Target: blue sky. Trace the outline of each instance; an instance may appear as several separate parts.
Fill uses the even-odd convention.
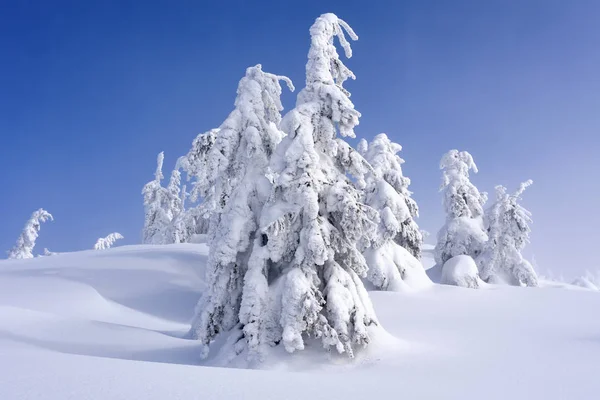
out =
[[[421,208],[420,225],[434,235],[444,219],[438,187],[441,175],[437,165],[442,154],[452,148],[471,152],[481,172],[472,179],[480,189],[492,193],[496,183],[515,189],[521,181],[531,178],[535,184],[526,192],[524,204],[534,213],[532,241],[527,254],[534,254],[541,271],[551,270],[569,277],[600,265],[590,254],[598,239],[600,186],[598,161],[600,117],[600,28],[597,23],[600,3],[593,1],[412,1],[343,2],[305,1],[300,2],[108,1],[2,1],[0,20],[0,202],[0,251],[9,250],[32,211],[43,206],[57,219],[43,226],[36,250],[71,251],[93,247],[96,238],[117,230],[127,238],[122,243],[139,243],[143,221],[141,188],[153,176],[156,154],[164,150],[166,175],[178,157],[186,152],[196,134],[218,126],[232,109],[237,85],[246,67],[260,63],[266,71],[289,76],[301,89],[309,40],[308,28],[319,14],[332,11],[349,23],[361,38],[353,45],[354,57],[346,62],[358,78],[346,85],[358,110],[363,114],[357,134],[368,139],[383,131],[404,146],[405,172],[413,181],[411,188]],[[294,106],[294,94],[282,97],[287,111]]]

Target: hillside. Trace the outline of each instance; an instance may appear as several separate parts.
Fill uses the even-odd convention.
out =
[[[539,289],[490,286],[482,291],[439,285],[417,293],[370,292],[383,329],[372,332],[376,341],[353,361],[310,348],[292,356],[277,347],[260,369],[220,368],[226,359],[217,354],[201,365],[196,342],[184,338],[197,300],[204,287],[203,279],[207,248],[202,244],[156,246],[128,246],[102,251],[86,251],[32,259],[0,261],[0,399],[102,400],[107,399],[335,399],[393,398],[534,399],[594,398],[600,391],[600,384],[596,376],[600,358],[600,293],[572,286],[544,283]],[[431,259],[423,262],[431,267]]]

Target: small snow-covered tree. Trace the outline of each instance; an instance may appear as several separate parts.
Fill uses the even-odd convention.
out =
[[[400,145],[391,141],[385,134],[378,134],[369,145],[363,139],[359,144],[359,150],[371,165],[374,170],[366,176],[365,203],[379,212],[380,220],[376,237],[372,244],[363,253],[369,265],[368,279],[378,288],[386,290],[391,284],[398,289],[404,277],[408,274],[418,275],[422,280],[426,280],[426,273],[416,258],[420,257],[422,241],[422,235],[414,219],[418,214],[418,207],[408,190],[410,179],[403,176],[401,166],[404,161],[397,154],[401,149]],[[404,248],[398,250],[398,245]],[[414,266],[421,267],[414,270]]]
[[[374,239],[377,212],[361,202],[361,192],[347,175],[352,175],[360,186],[370,167],[363,157],[337,135],[355,137],[354,128],[359,122],[360,113],[355,109],[343,84],[345,80],[355,77],[340,59],[333,41],[336,36],[348,56],[352,54],[344,31],[355,41],[357,36],[347,24],[333,14],[322,14],[310,28],[311,42],[306,69],[306,87],[298,94],[296,107],[285,116],[281,126],[287,135],[278,147],[272,159],[271,165],[276,175],[273,192],[261,215],[260,229],[255,241],[246,276],[240,313],[240,320],[250,354],[260,354],[262,347],[281,343],[289,353],[303,349],[307,337],[319,338],[325,348],[333,348],[352,357],[355,346],[365,346],[371,341],[366,327],[377,322],[369,297],[360,278],[366,275],[367,263],[357,247]]]
[[[50,251],[48,248],[44,248],[43,256],[53,256],[58,254],[60,253]]]
[[[485,224],[489,239],[486,243],[477,261],[481,277],[484,281],[491,283],[506,283],[517,285],[537,286],[538,279],[532,265],[522,257],[521,252],[529,240],[531,213],[519,204],[522,194],[533,182],[529,180],[520,185],[519,189],[512,195],[508,194],[506,188],[502,186],[496,186],[496,201],[485,213]]]
[[[211,341],[217,333],[231,329],[239,322],[239,314],[242,298],[242,289],[256,232],[260,213],[271,192],[273,179],[269,167],[270,158],[283,135],[279,128],[282,107],[280,99],[281,91],[280,81],[285,81],[291,90],[295,90],[288,78],[264,72],[260,64],[247,69],[239,84],[234,109],[218,130],[213,141],[209,136],[198,139],[203,143],[193,163],[189,154],[182,162],[188,171],[198,168],[196,176],[206,180],[196,184],[205,201],[215,201],[210,206],[209,244],[210,248],[207,269],[208,290],[199,301],[192,328],[192,336],[205,343],[205,355]],[[250,277],[246,275],[246,281],[252,281]]]
[[[487,238],[483,223],[483,206],[487,200],[487,194],[479,192],[469,179],[469,170],[478,171],[471,155],[465,151],[451,150],[442,157],[439,168],[443,170],[443,181],[440,189],[443,193],[443,203],[446,214],[446,223],[438,233],[435,251],[435,260],[440,265],[444,264],[447,260],[458,255],[468,255],[475,259],[480,253]]]
[[[117,241],[115,240],[123,239],[123,237],[120,233],[116,232],[115,232],[108,235],[104,238],[99,238],[95,244],[94,246],[94,250],[102,250],[111,248],[111,246]]]
[[[20,259],[33,258],[33,254],[32,252],[39,234],[41,223],[53,219],[52,215],[45,210],[40,208],[31,215],[24,228],[15,245],[8,253],[8,259]]]
[[[383,180],[394,190],[405,205],[399,207],[395,210],[394,215],[399,225],[393,235],[394,241],[406,249],[416,258],[420,258],[423,239],[421,232],[415,220],[419,214],[419,209],[415,200],[411,198],[412,193],[408,189],[410,178],[403,176],[402,165],[405,161],[396,154],[402,150],[402,145],[392,142],[384,133],[376,136],[371,143],[367,145],[366,141],[362,140],[359,147],[367,161],[372,165],[374,172],[372,176],[371,183],[367,189],[370,198],[374,199],[378,197],[379,181]],[[387,197],[384,192],[382,197]]]
[[[191,204],[176,220],[179,242],[188,242],[194,234],[207,234],[210,223],[210,217],[217,207],[215,199],[215,187],[214,183],[215,176],[209,171],[209,156],[215,144],[217,136],[220,130],[217,128],[198,135],[192,142],[192,147],[186,155],[179,158],[177,164],[177,169],[181,169],[187,173],[187,180],[192,182],[192,189],[189,194],[189,200]]]
[[[165,235],[171,220],[169,213],[169,200],[168,191],[160,185],[163,178],[162,169],[164,158],[164,152],[160,152],[157,157],[157,166],[155,174],[155,179],[147,183],[143,188],[142,193],[144,197],[145,215],[145,220],[143,232],[143,244],[162,244],[169,243]]]

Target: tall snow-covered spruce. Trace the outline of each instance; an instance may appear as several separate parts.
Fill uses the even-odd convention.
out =
[[[443,193],[443,203],[446,214],[446,222],[438,234],[435,252],[435,259],[438,264],[442,265],[451,258],[458,255],[468,255],[474,259],[481,253],[484,243],[488,240],[483,224],[483,206],[487,200],[487,193],[481,193],[469,180],[469,170],[478,171],[471,155],[465,151],[451,150],[441,158],[440,167],[443,171],[443,181],[440,189]]]
[[[213,136],[201,136],[195,143],[197,148],[180,161],[183,168],[196,174],[202,181],[195,184],[196,188],[209,204],[204,210],[210,214],[209,237],[210,248],[207,269],[208,290],[199,301],[192,327],[192,335],[205,344],[204,355],[208,350],[208,344],[218,333],[230,330],[239,323],[243,285],[250,286],[256,285],[255,271],[247,272],[253,258],[252,254],[261,211],[271,193],[273,176],[269,167],[269,160],[284,134],[279,129],[282,107],[280,99],[281,91],[280,81],[286,82],[291,91],[295,89],[288,78],[263,72],[261,65],[247,68],[245,77],[239,83],[234,109]]]
[[[379,289],[387,289],[402,290],[406,280],[411,280],[417,285],[430,283],[421,264],[418,260],[421,254],[421,249],[423,238],[420,230],[414,219],[418,216],[418,207],[409,190],[410,179],[403,175],[401,165],[405,162],[396,154],[403,148],[398,144],[393,142],[384,134],[378,134],[369,145],[363,138],[359,144],[359,150],[374,170],[366,175],[365,203],[378,211],[380,216],[380,220],[375,241],[363,253],[369,265],[368,278]]]
[[[40,208],[33,213],[25,226],[15,245],[8,253],[8,259],[20,259],[33,258],[33,249],[37,240],[42,222],[46,222],[48,220],[53,220],[52,215],[45,210]]]
[[[491,283],[506,283],[515,285],[538,286],[538,278],[531,264],[521,256],[521,251],[529,241],[531,213],[524,208],[518,203],[524,190],[533,183],[530,179],[520,185],[519,189],[512,195],[508,194],[506,188],[502,186],[496,186],[496,202],[486,211],[484,221],[489,238],[484,247],[483,251],[477,260],[481,278],[485,281]]]
[[[347,175],[351,175],[360,183],[364,184],[364,175],[371,169],[363,157],[336,135],[355,137],[354,128],[359,122],[360,113],[355,108],[343,86],[344,80],[355,77],[340,59],[333,41],[337,37],[347,56],[351,58],[351,48],[345,37],[344,30],[354,41],[358,37],[345,22],[332,14],[324,14],[317,19],[310,30],[311,42],[306,69],[306,86],[298,95],[296,107],[285,116],[281,126],[287,134],[272,158],[272,167],[276,174],[273,192],[261,215],[260,236],[255,243],[243,296],[240,318],[251,354],[260,354],[262,346],[282,343],[287,351],[303,350],[308,337],[319,338],[326,349],[332,347],[353,357],[354,346],[366,346],[370,340],[367,327],[377,322],[369,297],[360,278],[366,275],[367,265],[357,246],[370,242],[375,234],[377,212],[360,202],[361,193]]]
[[[375,234],[377,211],[360,203],[361,193],[347,174],[364,183],[364,175],[372,169],[364,159],[336,134],[353,137],[359,116],[342,85],[347,78],[355,77],[339,58],[332,40],[337,37],[349,58],[352,52],[343,31],[353,39],[358,38],[347,24],[332,14],[324,14],[311,26],[311,44],[306,71],[306,87],[299,93],[296,107],[287,114],[280,124],[287,136],[275,147],[283,135],[277,128],[280,109],[278,77],[251,68],[240,84],[236,109],[215,133],[212,143],[206,136],[198,139],[204,142],[206,156],[183,158],[183,169],[195,169],[190,159],[205,165],[209,175],[199,186],[204,189],[213,188],[211,192],[204,190],[214,205],[210,224],[209,289],[198,304],[191,334],[204,343],[206,356],[210,342],[219,334],[235,329],[236,352],[247,350],[249,360],[261,359],[265,348],[281,343],[290,352],[304,348],[307,337],[319,338],[326,348],[333,347],[352,356],[354,345],[366,345],[369,341],[367,326],[376,322],[372,306],[359,276],[366,276],[367,264],[356,246],[369,244]]]

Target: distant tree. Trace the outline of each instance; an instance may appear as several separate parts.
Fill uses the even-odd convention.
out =
[[[44,250],[43,255],[46,256],[53,256],[58,254],[57,252],[53,252],[46,248],[44,248]]]
[[[32,252],[39,234],[41,223],[53,219],[52,215],[43,209],[40,208],[39,210],[35,211],[27,222],[15,245],[8,253],[8,259],[20,259],[33,258],[33,254]]]
[[[207,346],[218,332],[229,330],[239,322],[239,312],[242,300],[242,284],[254,285],[252,274],[247,274],[248,264],[252,262],[251,252],[263,206],[271,194],[273,176],[269,168],[269,161],[283,134],[279,128],[282,106],[280,101],[281,89],[279,81],[285,81],[292,91],[293,87],[288,78],[263,72],[262,66],[258,65],[247,69],[238,86],[235,108],[219,129],[214,140],[209,146],[202,146],[195,162],[208,171],[196,175],[207,181],[196,183],[206,200],[215,202],[204,210],[210,210],[209,244],[210,248],[207,269],[209,288],[200,300],[192,328],[192,335],[205,344],[205,355],[208,350]],[[206,143],[210,138],[199,139]]]
[[[483,251],[477,259],[481,277],[485,281],[491,283],[508,283],[514,285],[538,286],[538,278],[531,264],[521,256],[521,251],[529,241],[531,213],[524,208],[518,203],[524,190],[533,183],[530,179],[520,185],[519,189],[510,196],[504,186],[496,186],[496,202],[485,212],[485,225],[489,239],[484,246]]]
[[[143,243],[148,244],[164,244],[169,242],[166,237],[166,233],[172,217],[169,213],[170,205],[170,201],[167,190],[160,185],[163,178],[162,169],[164,158],[164,152],[160,152],[157,158],[157,166],[155,174],[155,179],[147,183],[143,188],[142,193],[144,198],[145,214],[145,220],[143,232]]]
[[[190,205],[180,216],[176,222],[179,226],[178,231],[180,235],[178,239],[181,242],[188,242],[194,234],[207,234],[209,228],[211,215],[217,208],[217,202],[215,196],[215,182],[216,176],[212,172],[209,158],[215,144],[220,129],[216,128],[197,136],[192,143],[192,147],[186,155],[179,158],[177,164],[177,168],[186,172],[188,181],[192,182],[192,189],[188,195],[189,199]]]
[[[468,255],[475,259],[480,253],[487,238],[483,225],[483,206],[487,200],[487,194],[479,192],[469,179],[469,169],[477,173],[477,168],[471,155],[465,151],[451,150],[442,157],[439,168],[443,170],[443,181],[440,189],[443,193],[443,203],[446,214],[446,222],[438,234],[435,252],[435,259],[438,264],[442,265],[449,259],[458,255]]]
[[[120,233],[116,232],[115,232],[108,235],[104,238],[99,238],[94,246],[94,250],[100,250],[109,249],[114,244],[116,240],[123,239],[123,237]]]

